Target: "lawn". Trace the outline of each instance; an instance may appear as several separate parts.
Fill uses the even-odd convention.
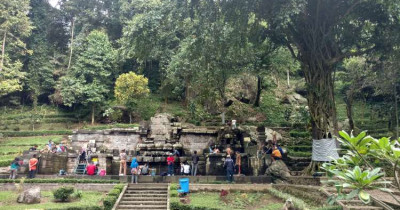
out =
[[[275,197],[267,193],[260,193],[262,192],[254,193],[247,193],[235,192],[231,193],[224,197],[220,197],[220,193],[208,192],[201,192],[197,193],[191,193],[190,198],[191,202],[190,205],[196,207],[206,207],[225,210],[232,209],[272,210],[278,210],[282,209],[284,202],[278,198]],[[171,202],[179,202],[179,197],[171,197]]]
[[[105,196],[105,193],[92,191],[82,191],[82,198],[79,200],[65,203],[55,202],[51,191],[42,191],[41,196],[42,194],[42,202],[39,204],[33,204],[29,205],[25,204],[20,204],[16,202],[19,193],[12,191],[2,191],[0,194],[0,210],[5,210],[36,209],[59,209],[69,207],[79,207],[102,206],[102,200]]]

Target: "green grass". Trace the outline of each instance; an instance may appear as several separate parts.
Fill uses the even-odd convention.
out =
[[[42,202],[39,204],[32,204],[28,205],[15,203],[19,194],[13,191],[2,191],[0,194],[0,201],[1,205],[0,209],[9,210],[32,209],[60,209],[70,207],[86,207],[97,206],[101,205],[101,200],[104,198],[105,194],[101,192],[89,191],[82,191],[82,198],[79,200],[65,203],[55,202],[51,191],[41,191],[42,198]]]
[[[47,144],[49,140],[51,140],[56,143],[58,143],[62,140],[62,136],[60,135],[51,135],[49,136],[41,136],[21,137],[16,137],[4,138],[6,139],[0,141],[0,145],[3,146],[32,146],[37,145],[40,147],[45,144]]]
[[[199,192],[197,193],[190,193],[190,199],[191,201],[190,206],[197,208],[203,208],[208,207],[208,208],[228,210],[231,209],[245,209],[249,208],[253,209],[272,210],[278,210],[282,209],[283,203],[282,201],[276,201],[278,199],[267,193],[247,193],[235,192],[228,194],[225,198],[220,198],[219,193],[209,192]],[[179,197],[171,197],[170,202],[179,202]]]

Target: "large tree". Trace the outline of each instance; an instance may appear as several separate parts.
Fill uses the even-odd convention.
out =
[[[91,122],[94,123],[95,119],[95,108],[104,103],[108,93],[109,93],[112,88],[112,82],[111,78],[115,56],[115,52],[110,43],[106,34],[100,31],[94,31],[89,34],[81,47],[79,55],[75,65],[71,69],[66,76],[61,79],[61,93],[65,105],[70,106],[74,104],[82,104],[91,107]]]

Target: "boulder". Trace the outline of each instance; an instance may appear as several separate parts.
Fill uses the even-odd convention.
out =
[[[283,180],[287,180],[288,177],[290,177],[290,171],[286,165],[282,160],[275,160],[277,161],[273,161],[272,163],[267,169],[265,173],[265,175],[272,176],[275,178]]]
[[[41,190],[39,187],[35,187],[26,190],[19,195],[17,201],[19,203],[31,204],[40,203],[41,199]]]

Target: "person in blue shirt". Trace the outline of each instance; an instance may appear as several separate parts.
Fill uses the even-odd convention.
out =
[[[15,179],[16,175],[17,177],[17,172],[20,166],[20,160],[19,158],[15,158],[13,162],[11,163],[10,170],[10,174],[9,179]]]
[[[130,167],[131,167],[132,181],[132,183],[136,183],[137,185],[138,181],[138,176],[140,172],[139,171],[138,163],[136,157],[133,157]]]
[[[227,176],[227,180],[228,182],[232,182],[233,181],[233,177],[235,165],[233,160],[232,159],[230,155],[227,155],[226,159],[224,163],[224,168],[226,168]]]

